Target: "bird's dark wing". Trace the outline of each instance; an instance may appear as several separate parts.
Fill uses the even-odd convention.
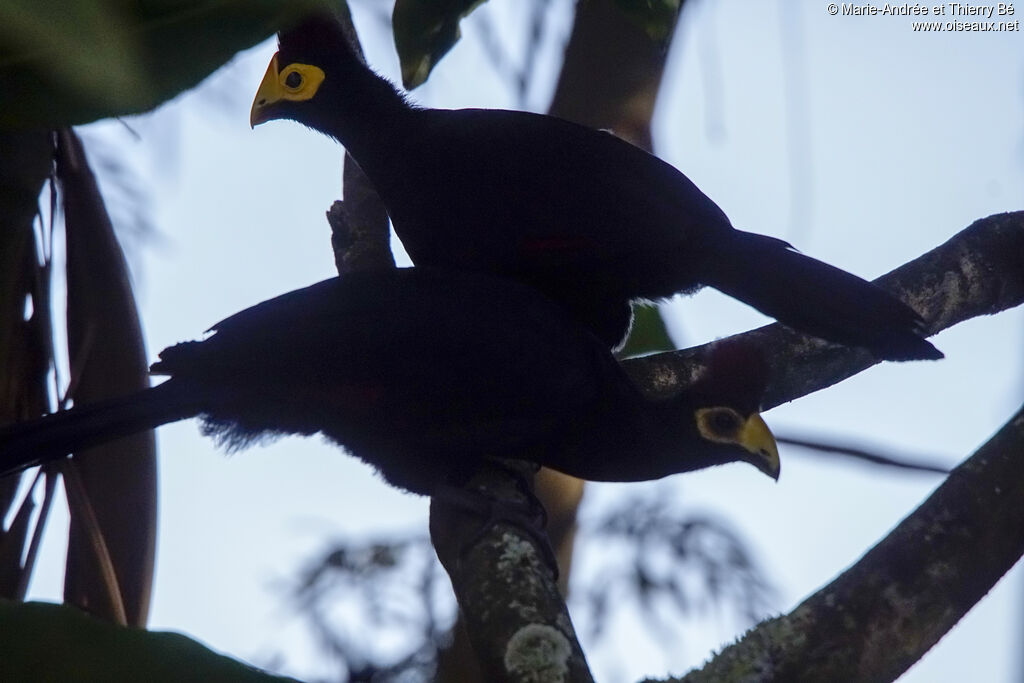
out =
[[[210,328],[215,333],[203,342],[183,344],[164,351],[152,371],[181,378],[198,373],[218,373],[234,379],[251,368],[293,373],[297,381],[329,380],[336,383],[371,381],[392,387],[404,383],[443,388],[454,399],[460,391],[478,397],[481,383],[491,386],[496,408],[504,404],[500,396],[517,392],[511,379],[530,375],[538,390],[563,395],[563,385],[579,386],[591,362],[589,348],[593,343],[586,331],[566,323],[562,309],[525,285],[469,273],[447,273],[419,267],[386,273],[358,274],[327,280],[264,302],[225,319]],[[538,373],[541,368],[564,368],[560,373]],[[474,368],[478,376],[466,375]]]
[[[491,259],[500,266],[528,269],[600,262],[612,267],[618,262],[687,244],[699,249],[701,235],[710,227],[730,225],[723,212],[680,172],[657,158],[611,134],[550,117],[515,111],[462,109],[420,111],[423,122],[417,138],[407,143],[419,147],[409,156],[413,164],[393,171],[404,179],[404,196],[386,197],[390,207],[396,207],[395,222],[413,259],[420,253],[428,264],[459,257],[460,253],[437,253],[446,249],[460,250],[454,232],[459,230],[464,258]],[[634,296],[663,296],[679,290],[638,292]],[[429,232],[419,233],[422,221],[430,221]],[[402,222],[410,223],[413,230],[402,230]]]
[[[235,446],[265,434],[322,432],[378,467],[391,482],[422,492],[424,483],[404,479],[421,458],[444,458],[430,466],[441,469],[484,454],[506,455],[549,438],[574,417],[592,409],[606,382],[601,370],[614,362],[600,343],[585,330],[567,323],[561,309],[528,287],[484,276],[439,272],[418,268],[389,273],[357,274],[322,282],[257,305],[216,324],[211,338],[166,349],[153,370],[190,383],[231,389],[204,414],[209,430]]]
[[[395,223],[415,260],[422,250],[424,263],[453,261],[461,267],[483,264],[534,283],[576,309],[593,314],[600,308],[580,303],[583,287],[614,309],[620,300],[632,298],[660,298],[709,284],[794,328],[834,341],[866,347],[880,357],[890,359],[940,358],[942,354],[922,338],[923,322],[914,310],[870,282],[793,250],[783,241],[734,229],[723,211],[683,174],[665,162],[612,135],[550,117],[520,112],[484,110],[428,110],[421,143],[429,147],[430,175],[450,180],[449,190],[432,185],[427,189],[441,210],[427,230],[403,230],[400,220]],[[452,243],[462,244],[463,252],[437,253]],[[487,227],[467,231],[467,225]]]
[[[600,415],[604,405],[627,382],[609,353],[589,332],[568,322],[560,308],[529,287],[485,276],[414,269],[337,277],[267,301],[220,321],[206,341],[181,343],[162,352],[152,372],[171,376],[156,388],[0,430],[0,471],[11,471],[159,424],[199,414],[207,431],[234,448],[266,435],[322,433],[375,466],[394,484],[426,494],[452,471],[469,469],[487,455],[544,459],[534,448],[554,443],[577,427],[576,422]]]

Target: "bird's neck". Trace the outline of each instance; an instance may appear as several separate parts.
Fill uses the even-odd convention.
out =
[[[338,94],[331,106],[332,115],[327,116],[317,127],[343,144],[361,164],[365,164],[368,157],[379,156],[381,152],[402,144],[409,127],[408,122],[413,109],[391,83],[371,70],[354,54],[342,60],[332,70],[340,85],[335,90]]]
[[[633,386],[622,383],[620,394],[608,402],[611,409],[596,411],[600,416],[587,430],[588,440],[583,444],[580,457],[587,459],[584,478],[601,481],[637,481],[650,480],[714,464],[686,428],[686,408],[680,406],[678,399],[652,400],[645,397]],[[595,459],[593,452],[606,454]],[[572,473],[571,466],[560,468]]]
[[[647,452],[644,457],[643,473],[649,478],[662,477],[677,473],[706,468],[723,463],[719,456],[708,450],[695,432],[691,416],[693,408],[678,398],[664,400],[645,399],[639,410],[647,445]]]

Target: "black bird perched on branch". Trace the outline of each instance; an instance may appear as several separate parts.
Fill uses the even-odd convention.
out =
[[[251,112],[252,126],[274,119],[293,119],[341,141],[379,191],[401,240],[415,264],[492,272],[532,284],[565,306],[611,346],[621,342],[631,322],[630,300],[656,299],[708,285],[749,304],[789,326],[829,340],[870,349],[877,357],[896,360],[941,358],[942,354],[921,336],[925,324],[912,309],[878,287],[854,275],[798,253],[782,240],[734,229],[723,211],[676,168],[614,136],[552,117],[522,112],[478,109],[442,110],[412,107],[391,84],[370,70],[350,45],[336,18],[323,13],[279,34],[279,48],[259,88]]]
[[[644,480],[735,461],[746,461],[776,479],[779,471],[778,451],[770,431],[756,411],[767,378],[759,354],[723,345],[705,378],[683,395],[658,403],[643,398],[602,343],[585,328],[567,320],[562,309],[529,287],[488,276],[418,268],[346,275],[268,300],[219,322],[205,341],[180,343],[163,351],[151,372],[170,377],[163,384],[125,397],[85,406],[0,429],[0,474],[6,474],[142,430],[199,415],[205,432],[234,449],[266,436],[321,433],[375,467],[395,486],[426,495],[470,472],[485,456],[527,459],[585,479],[616,481]]]

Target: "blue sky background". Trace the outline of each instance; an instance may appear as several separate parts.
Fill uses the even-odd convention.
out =
[[[689,175],[742,228],[792,240],[802,251],[868,278],[878,276],[944,241],[979,217],[1024,207],[1024,46],[1021,34],[914,33],[907,18],[829,16],[826,2],[694,2],[687,6],[670,57],[655,119],[655,151]],[[240,56],[198,88],[147,116],[128,120],[139,141],[117,123],[100,123],[83,129],[94,160],[115,150],[148,193],[145,201],[158,238],[129,244],[149,356],[248,305],[335,274],[324,211],[340,193],[341,148],[296,124],[276,123],[249,130],[248,106],[275,47],[269,41]],[[314,673],[309,638],[280,595],[280,585],[328,538],[426,531],[427,501],[389,489],[366,467],[315,440],[288,439],[226,459],[188,422],[161,428],[161,521],[152,628],[184,631],[223,651],[259,663],[285,654],[284,672]],[[889,471],[783,447],[783,476],[776,485],[745,466],[726,467],[649,484],[589,486],[583,514],[592,514],[605,502],[643,489],[670,490],[683,507],[725,517],[744,536],[779,590],[778,612],[786,612],[858,559],[933,490],[940,478]],[[843,438],[956,464],[1003,424],[1024,398],[1024,312],[1017,310],[963,324],[933,339],[948,357],[939,363],[888,364],[765,414],[774,431]],[[1021,575],[1014,569],[903,681],[1020,680]],[[480,21],[491,23],[512,59],[521,60],[526,26],[517,0],[492,0],[462,25],[464,38],[413,98],[430,106],[520,107],[511,86],[494,71],[480,42]],[[628,614],[616,625],[622,648],[588,652],[599,680],[615,681],[686,671],[748,626],[714,613],[690,626],[667,653]],[[668,305],[670,329],[683,347],[763,324],[765,317],[710,290]],[[527,106],[544,110],[557,73],[557,54],[570,29],[572,3],[556,0]],[[371,65],[397,80],[397,57],[373,4],[361,1],[352,8]],[[45,545],[34,597],[59,596],[63,550],[55,532]]]

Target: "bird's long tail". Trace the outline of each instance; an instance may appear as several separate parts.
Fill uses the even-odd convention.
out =
[[[172,379],[163,384],[128,395],[62,411],[33,420],[0,427],[0,477],[9,474],[163,424],[195,415],[199,410],[193,399]]]
[[[701,281],[752,306],[792,328],[841,344],[866,347],[879,358],[892,360],[941,359],[944,355],[924,338],[925,323],[915,311],[881,288],[861,278],[795,251],[786,242],[770,237],[737,230],[724,249],[713,256]]]

